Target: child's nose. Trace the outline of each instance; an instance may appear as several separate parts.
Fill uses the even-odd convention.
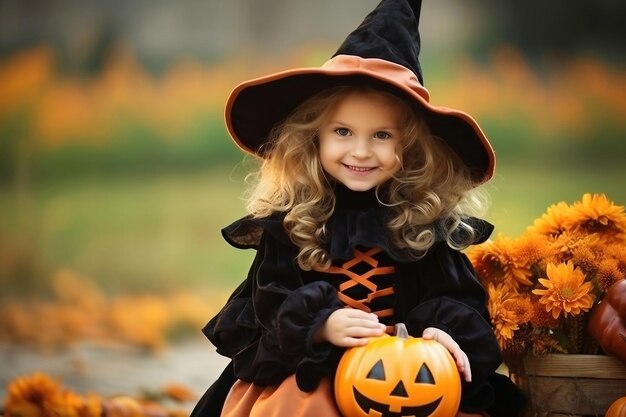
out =
[[[362,158],[367,157],[371,155],[371,151],[369,142],[368,138],[356,137],[353,144],[352,151],[352,155],[355,157]]]

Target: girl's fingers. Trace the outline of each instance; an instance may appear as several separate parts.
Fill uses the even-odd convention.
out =
[[[342,336],[337,338],[333,344],[337,346],[346,348],[362,346],[367,344],[369,338],[362,338],[346,336]]]
[[[465,381],[467,382],[471,382],[472,380],[471,368],[470,365],[469,360],[465,354],[465,364],[464,369]]]
[[[346,317],[350,318],[359,319],[378,322],[378,317],[373,313],[368,313],[364,311],[356,309],[348,308],[346,310]]]
[[[375,327],[371,328],[365,327],[350,327],[345,330],[346,335],[349,337],[355,337],[359,338],[377,336],[381,336],[384,331],[384,329],[380,327]]]
[[[456,363],[460,373],[464,376],[464,380],[467,382],[471,382],[471,369],[470,365],[469,360],[466,354],[459,348],[453,355],[456,359]]]
[[[342,343],[341,346],[344,347],[354,347],[363,346],[367,344],[368,343],[368,339],[366,338],[362,338],[346,337],[342,339]]]
[[[358,319],[353,319],[355,320],[351,320],[348,324],[348,327],[357,327],[375,329],[384,329],[387,327],[383,324],[377,321]]]
[[[454,340],[454,339],[445,332],[434,328],[426,328],[423,332],[422,337],[425,339],[432,339],[440,343],[451,353],[455,360],[455,362],[459,371],[463,376],[466,382],[471,382],[472,378],[469,360],[466,354]]]
[[[435,335],[433,333],[427,332],[425,331],[422,336],[424,339],[429,340],[435,339]]]

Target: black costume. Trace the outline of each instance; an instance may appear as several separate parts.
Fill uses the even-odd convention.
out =
[[[284,231],[281,214],[262,219],[243,218],[222,230],[223,235],[230,244],[238,248],[253,248],[258,251],[247,278],[232,295],[223,309],[202,329],[221,354],[232,358],[232,362],[199,402],[191,416],[219,416],[225,396],[237,378],[260,385],[276,385],[289,375],[295,374],[299,388],[304,391],[314,391],[321,377],[332,377],[343,349],[327,343],[312,344],[312,336],[332,312],[344,306],[338,296],[339,285],[350,278],[317,271],[303,271],[296,263],[297,248]],[[376,199],[374,191],[355,192],[337,184],[335,210],[327,226],[327,248],[335,266],[354,258],[355,251],[363,254],[367,249],[380,248],[375,261],[379,267],[393,266],[393,274],[385,273],[377,289],[393,289],[392,294],[387,291],[367,305],[375,310],[392,309],[386,324],[404,322],[412,336],[420,336],[426,327],[437,327],[450,334],[468,356],[471,364],[473,379],[471,383],[463,383],[461,410],[471,412],[485,410],[492,404],[494,396],[493,386],[488,382],[501,362],[501,355],[487,316],[485,291],[476,278],[471,265],[464,254],[449,247],[441,235],[423,258],[416,260],[407,252],[395,249],[389,241],[385,226],[385,209]],[[487,239],[493,229],[489,223],[472,218],[471,222],[479,234],[477,244]],[[355,291],[350,297],[358,298],[362,295]]]

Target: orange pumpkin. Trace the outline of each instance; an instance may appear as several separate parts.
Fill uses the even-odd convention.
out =
[[[588,326],[589,333],[595,338],[606,353],[617,358],[626,363],[626,279],[622,279],[614,283],[606,292],[601,302],[592,310],[589,321]]]
[[[372,415],[387,417],[416,416],[421,417],[447,417],[455,415],[459,407],[461,392],[461,380],[455,361],[447,350],[438,342],[409,336],[403,324],[397,324],[395,336],[384,335],[380,337],[369,339],[368,345],[347,349],[338,365],[334,386],[337,405],[345,417],[368,417]]]
[[[614,401],[610,406],[606,412],[604,417],[626,417],[626,395],[625,397],[621,397]]]

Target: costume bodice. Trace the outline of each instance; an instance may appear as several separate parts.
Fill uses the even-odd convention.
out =
[[[340,184],[335,184],[335,211],[327,225],[328,241],[328,248],[332,261],[330,268],[305,274],[304,281],[325,280],[337,289],[339,299],[344,305],[376,314],[381,322],[388,326],[389,333],[393,330],[393,312],[395,273],[395,261],[389,256],[387,239],[382,211],[374,190],[355,192]]]
[[[355,248],[354,253],[354,258],[346,261],[336,261],[327,269],[323,271],[312,271],[308,276],[307,280],[323,280],[334,286],[337,290],[339,299],[345,306],[376,314],[381,322],[387,326],[387,332],[392,334],[394,327],[393,316],[394,288],[396,268],[392,259],[380,248]]]

